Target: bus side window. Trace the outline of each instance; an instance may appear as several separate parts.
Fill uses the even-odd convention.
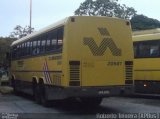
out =
[[[40,54],[40,40],[38,40],[37,43],[37,54]]]
[[[57,42],[57,30],[54,30],[50,32],[51,45],[50,49],[51,51],[55,51],[56,50]]]
[[[51,51],[55,51],[56,50],[57,40],[58,39],[52,39],[51,42]]]
[[[25,42],[24,45],[24,56],[27,56],[27,42]]]
[[[26,43],[23,43],[22,46],[22,50],[23,50],[22,54],[23,58],[26,54]]]
[[[21,54],[22,57],[25,56],[25,43],[23,43],[22,46],[22,56]]]
[[[57,41],[58,39],[57,44],[57,49],[58,51],[62,51],[63,38],[64,32],[64,27],[62,27],[58,29],[58,36]]]
[[[160,53],[159,49],[160,49],[159,45],[159,41],[142,41],[144,42],[140,42],[138,43],[139,47],[137,47],[139,52],[138,51],[139,55],[138,53],[138,58],[145,58],[154,57],[158,57]],[[136,48],[134,45],[134,50]]]
[[[159,43],[158,43],[154,41],[154,42],[151,43],[150,50],[150,56],[154,57],[159,56]]]
[[[29,50],[30,48],[29,52],[31,56],[32,55],[32,51],[33,43],[31,40],[30,45],[30,46]]]
[[[18,58],[19,54],[19,45],[17,45],[16,52],[15,56],[16,55],[15,57]]]
[[[32,54],[35,55],[37,54],[37,41],[35,41],[37,40],[33,41],[33,47]]]
[[[27,56],[31,54],[29,52],[30,48],[30,42],[27,42],[27,51],[26,52]]]
[[[20,58],[22,55],[22,45],[20,43],[18,51],[19,53],[18,57],[16,58]]]
[[[138,43],[133,43],[134,48],[133,46],[134,50],[133,48],[134,52],[134,57],[137,58],[138,56]]]
[[[47,39],[46,44],[46,51],[50,51],[51,41],[50,39]]]
[[[40,49],[40,53],[43,53],[41,54],[45,53],[45,49],[46,41],[46,35],[43,35],[41,38],[41,44]]]
[[[139,46],[139,53],[140,57],[149,57],[150,55],[150,48],[149,44],[144,42],[145,43],[141,43]]]

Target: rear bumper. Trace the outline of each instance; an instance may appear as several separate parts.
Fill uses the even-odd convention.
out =
[[[139,93],[150,94],[160,94],[160,81],[148,80],[136,80],[135,79],[134,84],[135,93]]]
[[[53,99],[58,99],[73,98],[90,97],[100,97],[104,98],[102,97],[116,96],[125,95],[129,95],[133,94],[133,86],[111,86],[109,87],[47,87],[48,92],[47,90],[48,99],[52,100]]]
[[[101,97],[116,96],[125,94],[132,93],[133,89],[132,91],[132,87],[128,86],[112,86],[114,87],[110,86],[112,87],[91,87],[75,88],[69,88],[66,90],[69,97]]]

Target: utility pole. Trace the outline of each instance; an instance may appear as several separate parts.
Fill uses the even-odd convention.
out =
[[[30,0],[30,35],[32,31],[32,0]]]

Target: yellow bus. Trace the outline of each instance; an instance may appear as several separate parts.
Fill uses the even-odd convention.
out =
[[[131,93],[133,88],[133,48],[132,37],[130,23],[128,21],[116,18],[103,17],[79,16],[73,16],[66,18],[41,30],[16,41],[11,45],[12,49],[11,71],[12,79],[12,84],[14,88],[14,91],[22,91],[34,95],[36,101],[45,105],[47,104],[48,100],[57,100],[71,98],[76,98],[80,99],[82,103],[92,104],[100,104],[103,97],[106,97],[114,95],[118,95],[122,93]]]
[[[159,94],[160,92],[160,58],[160,29],[153,29],[151,30],[147,30],[134,32],[133,35],[134,53],[135,61],[134,59],[135,74],[134,79],[135,77],[134,85],[135,83],[135,92],[138,93],[155,94]]]

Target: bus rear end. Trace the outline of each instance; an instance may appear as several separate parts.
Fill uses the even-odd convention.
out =
[[[118,95],[122,93],[132,93],[133,77],[133,59],[132,42],[130,24],[128,21],[122,20],[117,18],[101,17],[71,17],[68,21],[66,27],[66,31],[67,41],[63,41],[67,44],[65,45],[63,50],[65,51],[63,57],[65,59],[63,68],[68,70],[64,71],[64,78],[65,82],[63,82],[65,86],[71,89],[68,93],[69,97],[80,97],[81,99],[92,98],[100,98],[109,96]]]

